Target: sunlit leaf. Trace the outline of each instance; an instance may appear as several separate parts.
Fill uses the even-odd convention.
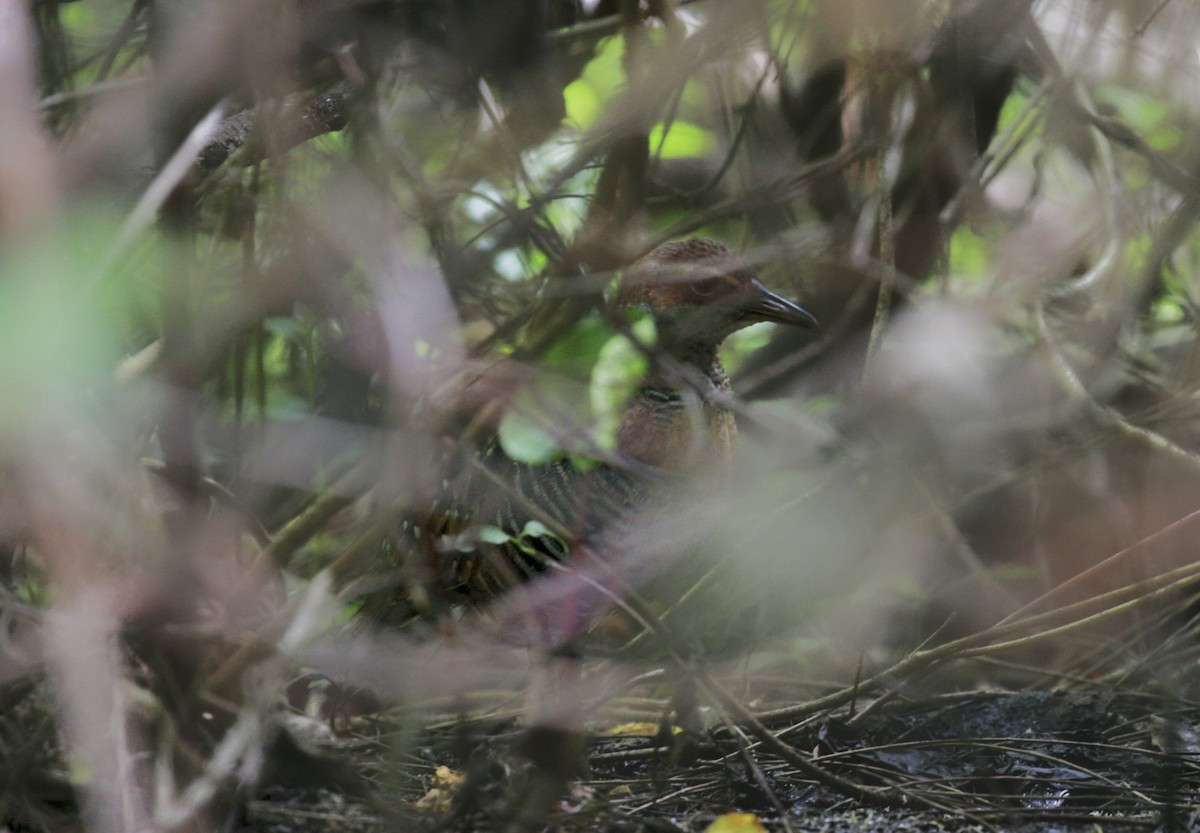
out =
[[[621,62],[624,51],[624,38],[616,34],[602,40],[596,50],[595,55],[578,78],[564,89],[564,100],[568,122],[580,130],[586,130],[592,127],[605,105],[619,91],[625,80]]]
[[[734,333],[726,339],[721,348],[722,361],[729,373],[735,373],[747,356],[766,345],[778,325],[767,322],[762,322],[745,328]]]
[[[533,538],[548,536],[553,535],[550,531],[541,521],[531,520],[526,523],[521,532],[521,536]]]
[[[664,135],[664,124],[657,124],[650,130],[649,141],[651,152],[664,159],[695,157],[704,156],[712,149],[714,142],[711,134],[706,130],[692,123],[677,120],[672,123]]]
[[[510,540],[510,536],[503,530],[497,527],[489,525],[484,525],[476,528],[475,533],[476,540],[497,545],[502,545],[506,543]]]
[[[974,278],[985,278],[991,273],[988,243],[968,227],[958,228],[951,237],[949,248],[949,268],[950,274],[957,277]]]
[[[1152,320],[1159,325],[1168,325],[1181,323],[1186,317],[1185,309],[1177,299],[1169,296],[1162,296],[1155,301],[1151,309]]]
[[[568,85],[563,91],[564,102],[568,121],[581,130],[585,130],[593,124],[598,116],[601,109],[601,100],[595,89],[587,79],[580,78]]]
[[[727,813],[717,817],[705,830],[705,833],[766,833],[766,829],[756,815],[748,813]]]
[[[1005,101],[1001,108],[997,122],[997,135],[1002,135],[1011,130],[1017,134],[1021,134],[1030,129],[1035,121],[1042,117],[1038,108],[1031,108],[1027,112],[1026,108],[1029,103],[1029,96],[1019,92],[1013,92]],[[1016,123],[1019,118],[1021,123]]]
[[[540,424],[515,407],[507,411],[501,420],[498,430],[498,438],[501,448],[507,456],[516,461],[534,465],[547,463],[555,457],[559,450],[559,445],[554,436]]]
[[[640,721],[623,723],[604,730],[603,734],[607,736],[623,737],[653,737],[659,734],[662,725],[656,722]],[[672,726],[672,734],[680,734],[683,730],[677,726]]]
[[[610,337],[601,350],[593,371],[589,391],[592,410],[596,416],[595,439],[601,447],[611,449],[616,446],[616,433],[619,428],[625,404],[636,390],[649,365],[644,352],[623,335]],[[654,344],[654,322],[647,317],[634,322],[632,334],[646,345]]]

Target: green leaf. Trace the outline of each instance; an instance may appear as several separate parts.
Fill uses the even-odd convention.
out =
[[[605,106],[617,93],[624,83],[624,72],[621,64],[624,51],[624,38],[618,34],[602,40],[596,50],[595,55],[578,78],[563,90],[568,123],[582,131],[591,129]]]
[[[582,320],[568,333],[547,350],[544,356],[544,364],[548,369],[573,379],[583,380],[588,378],[604,347],[614,335],[612,330],[600,317],[590,317]]]
[[[952,276],[971,278],[986,278],[990,273],[988,242],[965,226],[957,229],[951,237],[949,249],[949,270]]]
[[[664,124],[658,123],[650,131],[649,142],[652,155],[665,159],[700,157],[709,153],[714,144],[713,136],[705,129],[686,121],[674,120],[664,134]]]
[[[1000,135],[1013,128],[1018,117],[1022,119],[1021,123],[1015,127],[1015,132],[1019,134],[1030,128],[1032,123],[1042,117],[1039,108],[1033,108],[1026,113],[1025,109],[1029,102],[1028,96],[1019,92],[1014,92],[1005,100],[998,117],[996,134]]]
[[[563,94],[567,120],[574,126],[581,130],[586,130],[594,124],[601,110],[601,99],[593,85],[582,77],[564,87]]]
[[[543,464],[562,455],[573,440],[577,451],[592,421],[584,385],[561,374],[545,373],[536,380],[523,386],[517,393],[511,406],[501,419],[498,432],[501,448],[511,459],[530,464]]]
[[[505,545],[512,539],[506,532],[498,527],[490,525],[484,525],[474,529],[476,540],[486,543],[497,545]]]
[[[133,305],[140,278],[135,268],[115,270],[112,275],[101,275],[97,270],[115,236],[111,215],[84,209],[44,237],[22,247],[14,244],[0,261],[0,388],[5,393],[0,401],[0,430],[43,426],[46,414],[68,418],[81,417],[97,405],[97,395],[113,387],[113,370],[121,353],[118,337],[120,316]]]
[[[1173,124],[1166,123],[1151,132],[1147,138],[1148,144],[1156,151],[1163,152],[1175,150],[1180,146],[1184,135],[1181,129]]]
[[[97,26],[97,16],[95,10],[84,3],[63,4],[57,9],[62,26],[74,36],[94,35],[94,30]]]
[[[729,373],[735,373],[747,356],[764,346],[770,339],[772,333],[778,325],[767,322],[762,322],[750,326],[736,332],[726,338],[721,347],[722,362]]]
[[[1156,300],[1151,308],[1152,319],[1156,325],[1164,326],[1182,323],[1186,317],[1186,312],[1178,299],[1169,296],[1165,296]]]
[[[521,532],[522,537],[538,538],[541,537],[550,537],[554,534],[542,523],[535,520],[531,520],[526,523]]]
[[[1177,148],[1182,141],[1183,135],[1179,127],[1172,119],[1172,108],[1169,102],[1157,97],[1151,97],[1127,88],[1108,85],[1097,92],[1097,100],[1111,107],[1142,136],[1151,147],[1159,151],[1168,151]]]
[[[514,407],[509,409],[502,418],[498,430],[498,439],[501,448],[507,456],[516,461],[532,465],[549,463],[559,453],[559,446],[554,436],[530,418],[519,409]]]
[[[604,345],[593,370],[589,392],[592,410],[597,418],[593,436],[599,447],[611,449],[616,447],[616,436],[627,401],[636,391],[648,367],[647,355],[623,335],[614,335]],[[647,315],[633,324],[633,335],[646,345],[652,345],[655,341],[654,321]]]

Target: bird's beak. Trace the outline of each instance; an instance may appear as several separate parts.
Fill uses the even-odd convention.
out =
[[[756,279],[751,282],[751,289],[742,306],[742,320],[747,323],[768,322],[805,327],[811,329],[819,329],[819,323],[813,315],[796,304],[773,292]]]

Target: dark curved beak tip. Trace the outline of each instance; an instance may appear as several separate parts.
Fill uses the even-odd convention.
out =
[[[820,330],[819,321],[809,312],[793,302],[773,292],[757,281],[754,281],[755,294],[745,306],[743,314],[748,321],[756,322],[763,321]]]

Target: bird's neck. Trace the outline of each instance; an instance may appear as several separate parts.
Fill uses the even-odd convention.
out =
[[[728,376],[720,360],[716,344],[702,343],[666,344],[660,353],[661,358],[654,361],[641,386],[641,390],[652,389],[682,397],[689,391],[693,391],[709,402],[730,390]]]
[[[693,344],[666,350],[655,362],[626,410],[618,434],[618,453],[641,463],[670,470],[686,469],[731,459],[736,428],[733,413],[721,401],[731,390],[728,377],[719,359],[715,345]]]

